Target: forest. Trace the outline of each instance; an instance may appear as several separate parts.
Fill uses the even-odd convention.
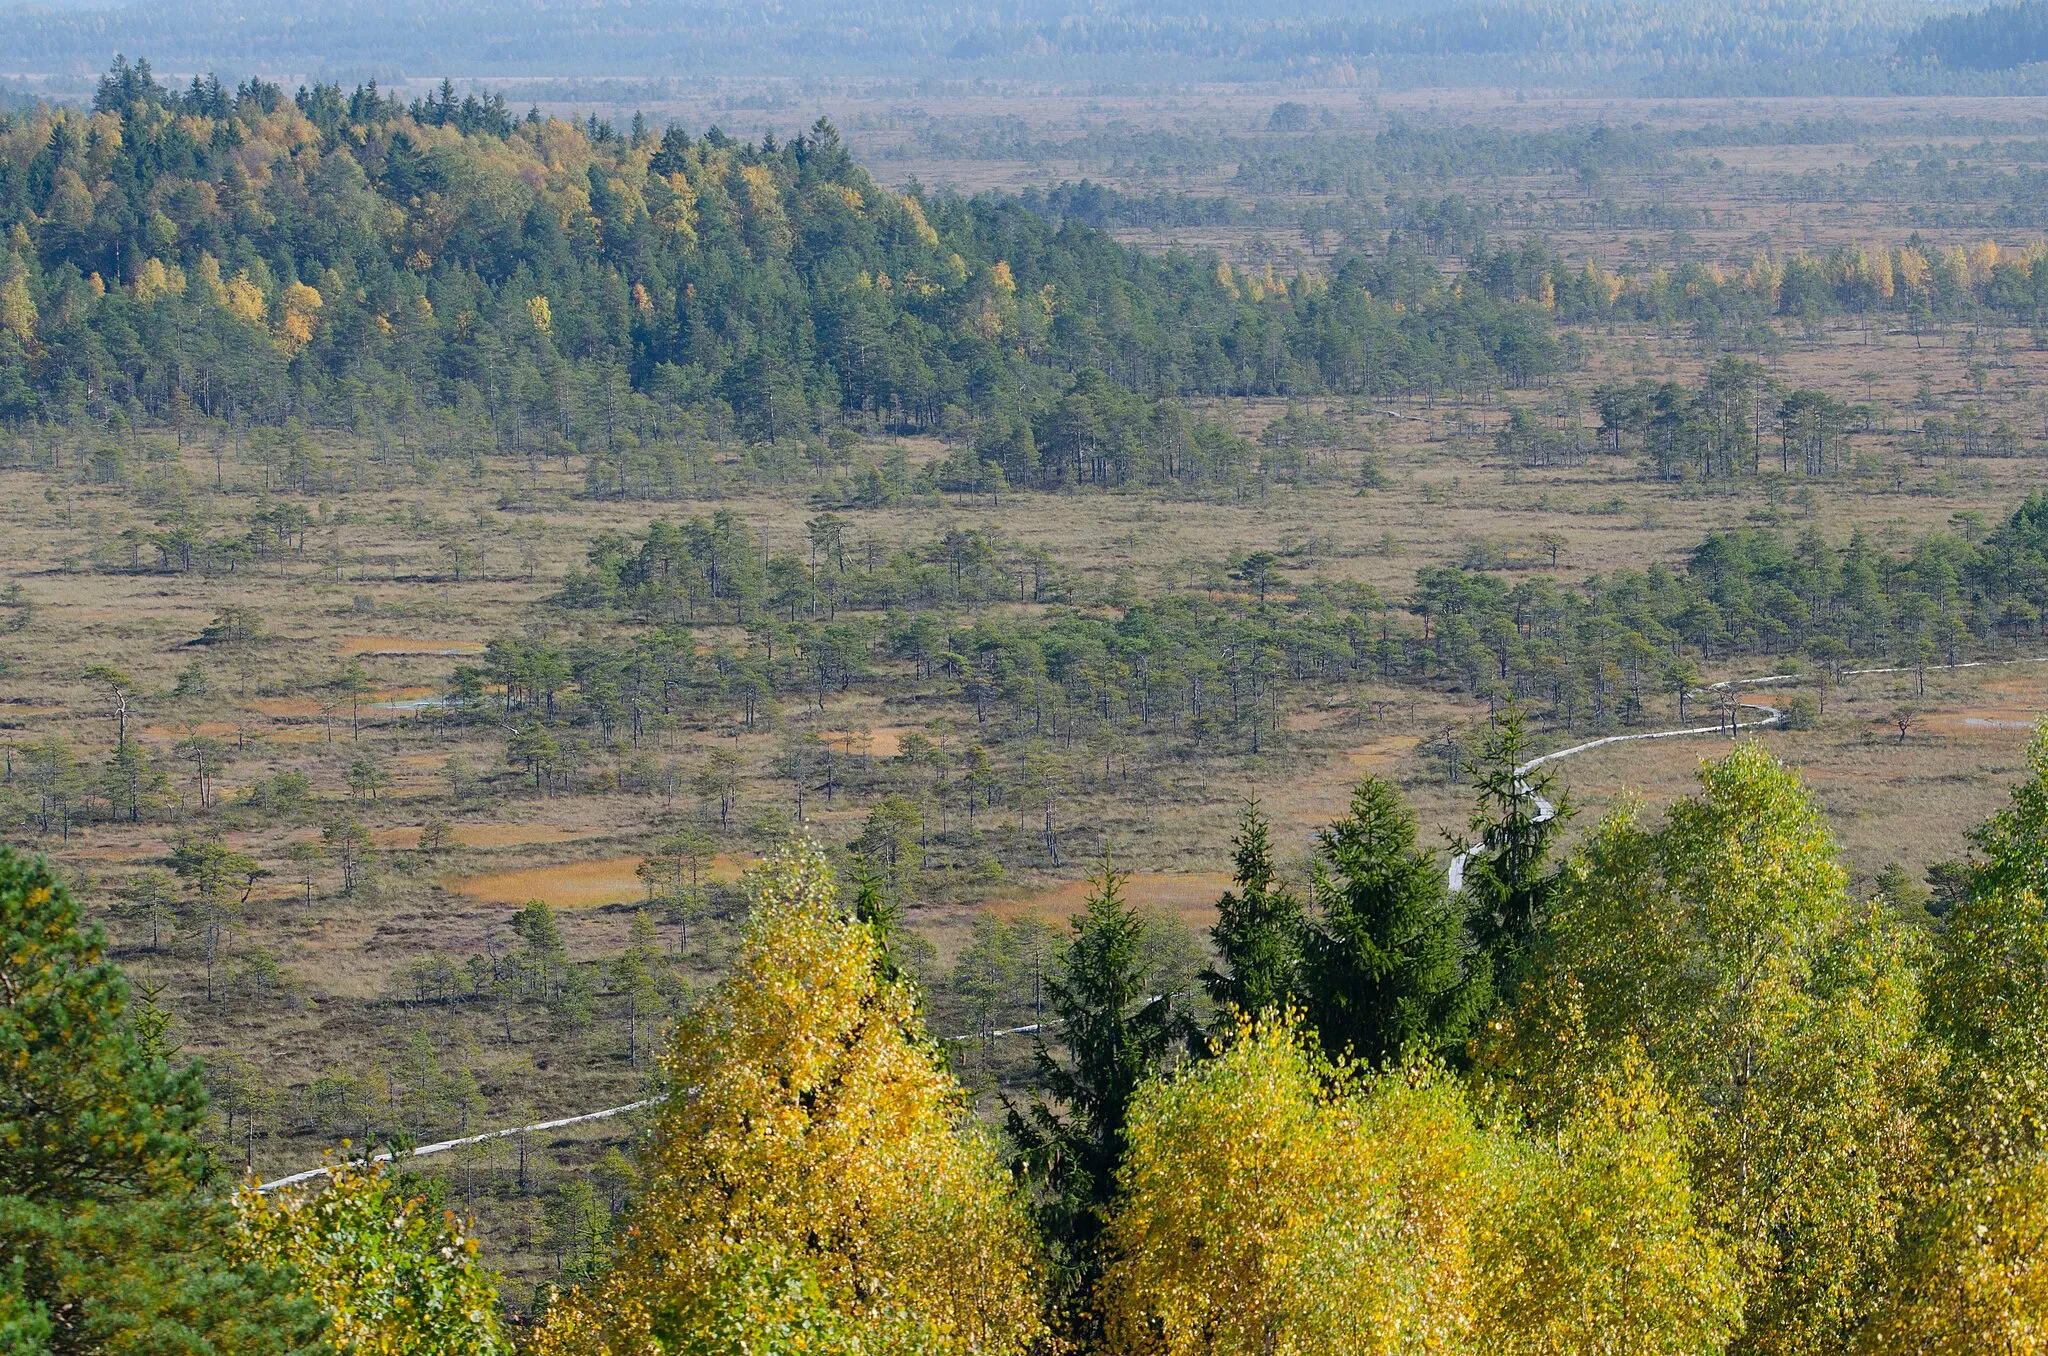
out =
[[[1929,18],[1900,43],[1901,56],[1944,66],[1987,69],[2006,69],[2048,58],[2048,10],[2038,3],[2024,0],[2014,4],[1992,5],[1980,11]]]
[[[845,415],[918,431],[1000,412],[1044,421],[1076,378],[1091,378],[1140,412],[1164,396],[1530,383],[1558,365],[1556,345],[1537,307],[1451,287],[1418,258],[1350,259],[1329,275],[1236,277],[1225,260],[1135,254],[1074,220],[1056,227],[1011,199],[886,193],[852,161],[827,122],[788,142],[738,145],[722,134],[571,125],[444,93],[410,111],[368,87],[302,89],[294,100],[261,82],[166,91],[142,61],[103,78],[90,116],[46,107],[0,120],[0,220],[10,236],[0,413],[63,420],[112,400],[162,418],[181,404],[209,417],[388,425],[415,408],[452,409],[508,451],[699,440],[736,427],[771,444]],[[1096,436],[1082,427],[1062,450],[1083,462]]]
[[[2048,1352],[2041,871],[2048,820],[2048,120],[2007,93],[2039,76],[1910,50],[1931,3],[1675,11],[1651,5],[975,11],[522,11],[449,8],[408,30],[409,65],[514,75],[428,82],[377,56],[403,15],[379,6],[235,31],[244,49],[323,49],[322,63],[196,62],[220,19],[169,7],[0,13],[0,32],[40,34],[0,101],[0,1081],[0,1352],[1385,1353]],[[179,31],[68,86],[31,68],[128,23]],[[607,50],[689,42],[672,75],[607,79]]]

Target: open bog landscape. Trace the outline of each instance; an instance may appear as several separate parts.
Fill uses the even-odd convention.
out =
[[[810,4],[756,18],[466,6],[242,28],[173,5],[0,11],[0,639],[0,971],[1,1156],[0,1349],[189,1350],[639,1352],[2046,1351],[2042,893],[2048,876],[2048,146],[2048,33],[2036,6],[1507,6],[1265,15],[1200,5],[1012,15]],[[343,1219],[380,1221],[385,1252],[336,1243]],[[191,1297],[232,1271],[245,1314]]]

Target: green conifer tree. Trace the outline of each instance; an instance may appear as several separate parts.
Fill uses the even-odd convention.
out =
[[[1321,916],[1307,938],[1304,970],[1308,1015],[1326,1053],[1378,1064],[1409,1053],[1436,1054],[1453,1048],[1467,1036],[1492,995],[1484,957],[1462,955],[1462,918],[1447,895],[1443,870],[1430,854],[1417,849],[1415,819],[1388,782],[1368,777],[1355,788],[1348,814],[1321,833],[1311,886]]]
[[[1218,1007],[1217,1032],[1230,1031],[1241,1015],[1252,1018],[1284,1010],[1299,998],[1303,916],[1301,901],[1278,879],[1273,860],[1270,827],[1255,798],[1245,805],[1234,845],[1236,890],[1224,892],[1218,904],[1218,923],[1210,930],[1223,968],[1211,967],[1202,976],[1203,984]]]

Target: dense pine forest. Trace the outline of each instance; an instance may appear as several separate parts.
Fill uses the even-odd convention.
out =
[[[2014,4],[1992,5],[1980,11],[1932,18],[1922,23],[1901,45],[1901,55],[1933,64],[1964,68],[2005,69],[2048,59],[2048,7],[2022,0]]]
[[[1014,471],[1027,478],[1100,480],[1109,451],[1149,433],[1172,456],[1200,438],[1150,415],[1158,398],[1201,393],[1355,392],[1532,382],[1557,366],[1557,349],[1538,307],[1452,287],[1419,258],[1350,259],[1326,276],[1237,276],[1216,258],[1140,256],[1075,221],[1053,222],[1012,200],[888,193],[852,162],[826,123],[782,146],[545,120],[472,98],[401,107],[374,89],[194,86],[168,93],[141,62],[104,78],[91,115],[42,108],[8,118],[0,212],[9,230],[4,416],[62,421],[130,406],[153,420],[190,408],[203,416],[389,429],[429,409],[454,411],[464,433],[506,450],[606,450],[630,487],[675,444],[743,431],[770,444],[859,418],[910,431],[1002,414],[1037,437]]]

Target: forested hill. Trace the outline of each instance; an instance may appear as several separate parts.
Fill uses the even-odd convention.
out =
[[[2048,4],[2040,0],[2021,0],[2012,4],[1994,5],[1978,12],[1933,17],[1925,21],[1899,45],[1903,58],[1953,68],[2003,70],[2048,59]]]
[[[722,134],[561,122],[452,93],[404,107],[376,90],[198,82],[174,92],[123,61],[102,80],[91,112],[41,106],[0,118],[0,418],[71,421],[82,415],[174,420],[188,407],[216,417],[371,426],[426,407],[455,410],[498,445],[592,446],[683,437],[807,438],[855,415],[924,430],[990,420],[1085,477],[1101,446],[1156,433],[1147,402],[1202,393],[1366,392],[1526,383],[1557,362],[1543,309],[1449,285],[1419,256],[1338,260],[1327,274],[1239,276],[1210,255],[1145,256],[1092,229],[995,195],[970,199],[885,189],[853,162],[826,121],[787,143],[739,144]]]

